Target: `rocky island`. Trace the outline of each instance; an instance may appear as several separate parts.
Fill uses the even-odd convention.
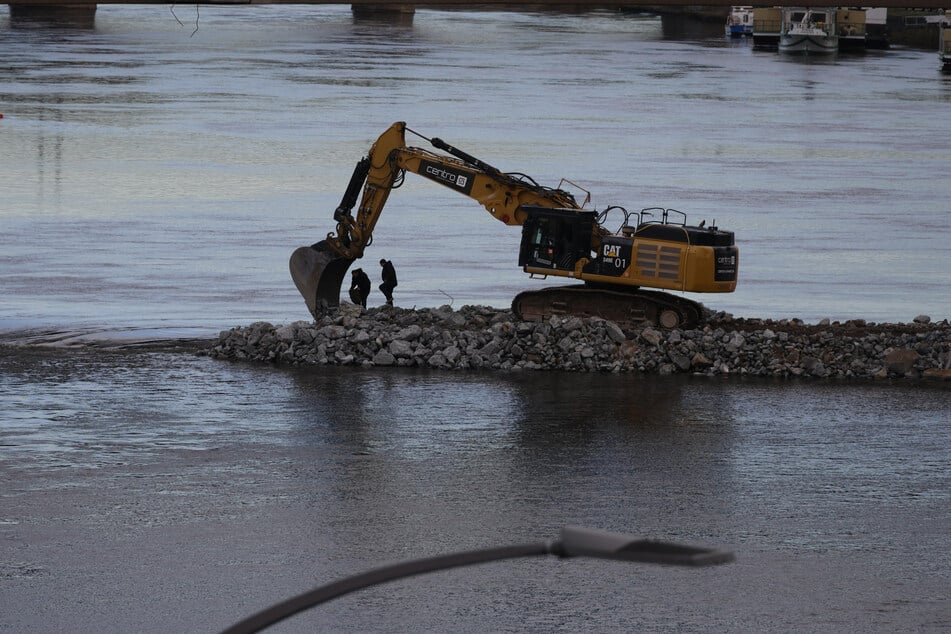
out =
[[[951,324],[946,320],[935,322],[923,314],[909,323],[878,324],[855,320],[808,325],[797,319],[779,320],[735,318],[725,313],[708,313],[703,326],[689,330],[663,330],[647,324],[621,325],[599,318],[560,316],[537,322],[520,321],[508,310],[479,306],[408,309],[388,307],[366,309],[347,303],[312,322],[302,321],[276,326],[263,321],[221,332],[208,353],[214,358],[296,365],[338,365],[419,367],[446,370],[489,370],[512,371],[547,370],[620,373],[731,375],[774,377],[951,379]]]

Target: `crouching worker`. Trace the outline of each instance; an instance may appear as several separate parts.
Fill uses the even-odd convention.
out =
[[[371,282],[368,276],[360,267],[352,271],[352,283],[349,291],[349,295],[352,302],[365,308],[367,305],[367,299],[370,293],[371,287]]]

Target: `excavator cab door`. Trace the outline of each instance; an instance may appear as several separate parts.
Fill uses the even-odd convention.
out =
[[[519,260],[519,266],[526,267],[546,268],[558,270],[573,270],[577,260],[590,255],[592,231],[596,221],[594,212],[571,209],[563,209],[526,206],[522,208],[527,214],[527,219],[523,224]]]

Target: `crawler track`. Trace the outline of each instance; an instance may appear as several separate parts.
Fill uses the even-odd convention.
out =
[[[538,321],[554,315],[573,315],[581,317],[597,316],[621,324],[631,324],[647,322],[666,328],[694,328],[703,321],[702,305],[687,299],[661,292],[639,290],[631,292],[609,290],[583,285],[548,288],[520,293],[513,299],[512,309],[516,316],[528,321]]]

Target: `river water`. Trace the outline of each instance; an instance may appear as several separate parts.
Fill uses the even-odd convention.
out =
[[[719,25],[689,25],[631,13],[417,11],[412,20],[355,20],[347,6],[100,6],[93,28],[16,22],[0,12],[0,220],[0,330],[3,340],[28,346],[0,349],[0,631],[215,631],[269,604],[325,582],[397,560],[554,537],[561,525],[577,524],[733,549],[738,561],[727,566],[689,570],[592,561],[513,561],[425,576],[357,593],[284,623],[277,631],[946,631],[950,626],[951,394],[944,384],[785,382],[720,379],[275,368],[229,364],[175,349],[175,343],[259,320],[284,323],[308,317],[286,270],[291,250],[324,237],[355,162],[393,120],[442,139],[506,171],[521,171],[550,186],[567,177],[592,192],[593,206],[669,207],[734,231],[741,251],[738,292],[693,298],[739,316],[909,321],[916,316],[951,317],[947,166],[951,163],[951,78],[939,74],[936,52],[902,48],[826,58],[781,56],[723,38]],[[516,292],[536,284],[516,267],[518,232],[498,225],[473,202],[412,177],[390,199],[364,266],[376,280],[378,256],[394,260],[400,273],[399,306],[505,305]],[[165,342],[148,348],[122,345],[145,339]]]

